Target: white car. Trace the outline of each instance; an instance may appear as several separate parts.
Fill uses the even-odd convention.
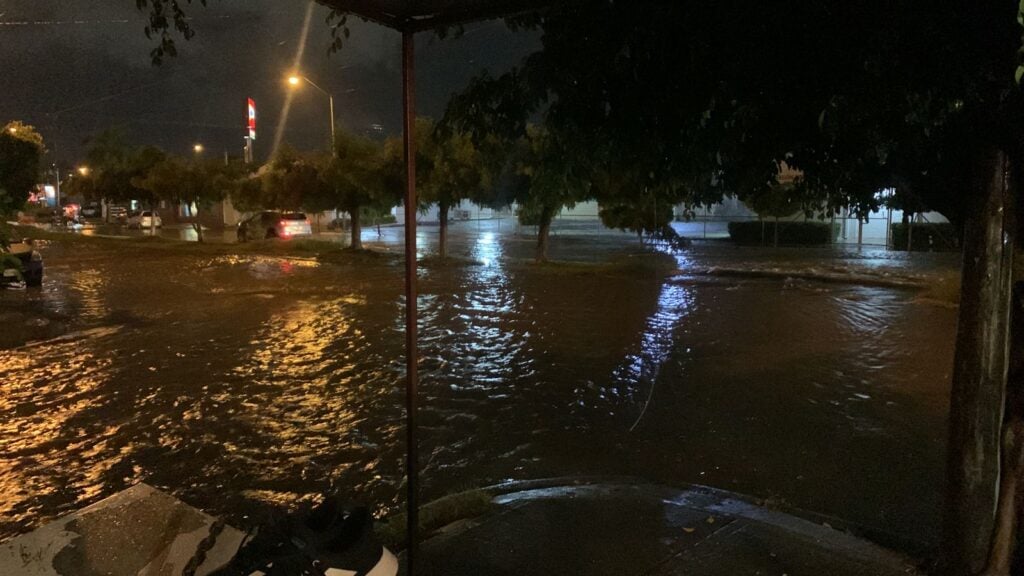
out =
[[[158,228],[162,227],[162,221],[159,215],[149,211],[142,211],[129,216],[127,220],[127,226],[130,228],[146,229],[154,226]]]

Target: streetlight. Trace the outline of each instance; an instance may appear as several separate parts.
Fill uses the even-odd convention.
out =
[[[204,150],[204,146],[198,143],[193,146],[194,153],[197,154],[202,154]]]
[[[333,95],[322,88],[312,81],[307,77],[293,73],[287,80],[290,85],[294,87],[298,87],[304,81],[325,95],[329,98],[330,110],[331,145],[331,149],[333,153],[336,136],[335,131],[334,100]]]
[[[90,169],[86,166],[80,166],[77,170],[80,175],[83,176],[88,176]]]

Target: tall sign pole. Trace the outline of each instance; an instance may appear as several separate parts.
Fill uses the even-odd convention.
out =
[[[418,377],[417,322],[417,275],[416,222],[417,200],[416,188],[415,97],[414,32],[407,30],[402,35],[403,110],[404,114],[403,136],[406,171],[406,190],[404,210],[405,228],[406,377],[407,443],[407,547],[408,575],[413,576],[416,570],[418,551],[418,454],[416,422]]]
[[[254,99],[249,97],[247,111],[247,125],[248,133],[245,140],[246,144],[245,153],[245,162],[249,164],[253,163],[253,144],[256,138],[256,109]]]

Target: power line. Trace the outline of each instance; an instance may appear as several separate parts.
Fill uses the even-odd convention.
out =
[[[0,20],[0,28],[4,27],[53,26],[79,26],[113,24],[139,24],[141,20],[125,19],[93,19],[71,18],[70,19]],[[277,10],[253,14],[207,14],[201,17],[188,17],[184,19],[189,22],[200,22],[204,20],[220,20],[239,19],[258,20],[266,16],[284,13],[292,14],[288,10]],[[4,16],[0,12],[0,17]]]

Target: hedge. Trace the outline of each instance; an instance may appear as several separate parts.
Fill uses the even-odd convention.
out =
[[[913,225],[911,249],[915,251],[956,251],[960,250],[962,230],[949,223],[914,223]],[[891,234],[892,250],[907,250],[907,242],[908,224],[894,223],[891,226]]]
[[[822,222],[793,222],[779,221],[778,245],[813,245],[828,244],[835,240],[839,232],[839,225]],[[731,238],[736,244],[753,245],[773,245],[775,241],[775,221],[770,220],[750,221],[729,222],[728,229]]]

